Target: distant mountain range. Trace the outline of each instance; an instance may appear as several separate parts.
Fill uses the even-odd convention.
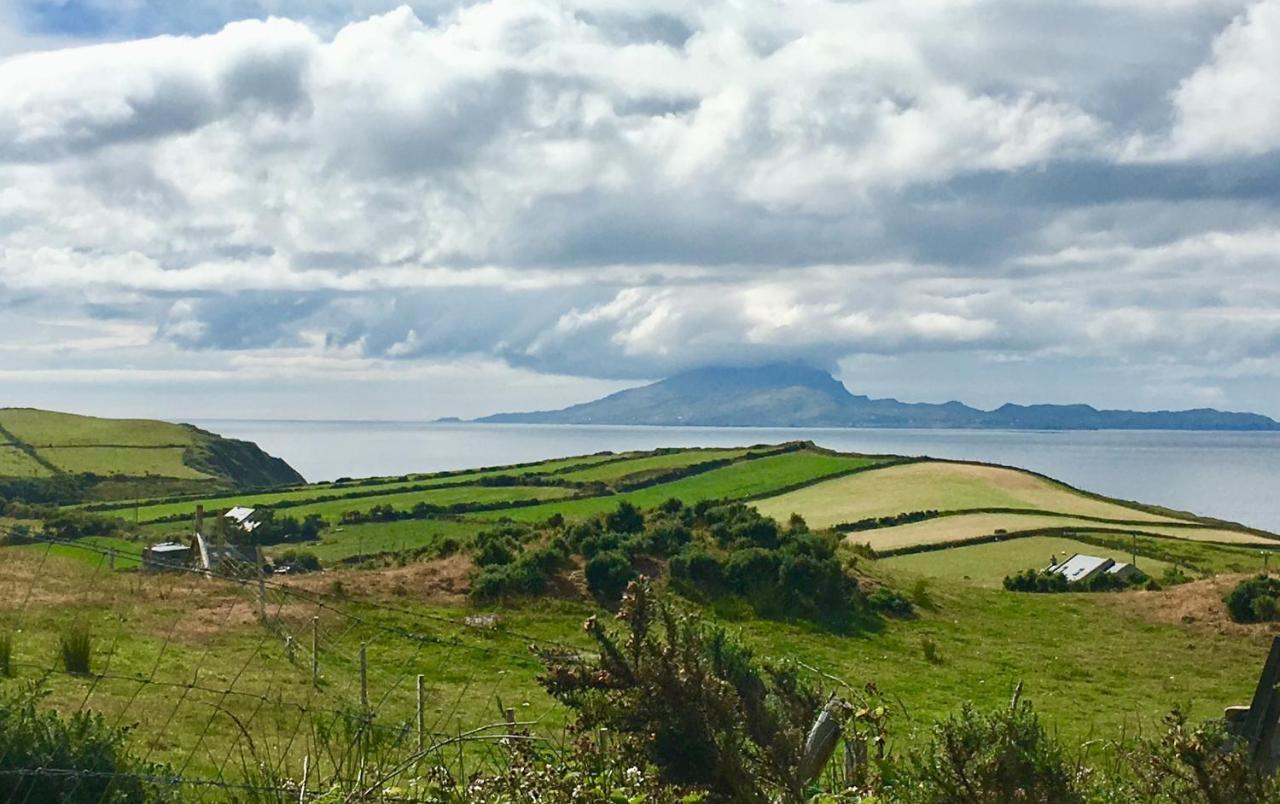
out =
[[[617,392],[601,399],[558,410],[499,414],[481,418],[479,422],[683,426],[831,427],[1098,430],[1108,429],[1280,431],[1279,422],[1263,415],[1220,411],[1206,408],[1177,411],[1140,412],[1120,410],[1100,410],[1088,405],[1006,404],[992,411],[982,410],[954,401],[941,404],[906,403],[893,399],[875,399],[850,393],[843,384],[826,372],[797,364],[774,364],[756,367],[711,367],[688,371],[646,386]]]

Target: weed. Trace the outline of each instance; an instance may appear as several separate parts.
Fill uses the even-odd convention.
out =
[[[92,636],[87,626],[80,623],[72,626],[60,635],[60,653],[65,670],[69,673],[79,675],[89,675],[91,668]]]

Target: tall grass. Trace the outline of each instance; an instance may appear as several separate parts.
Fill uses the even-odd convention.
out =
[[[60,653],[66,671],[71,674],[88,675],[91,668],[92,636],[87,626],[78,624],[72,626],[60,636]]]
[[[13,676],[12,652],[13,646],[13,636],[9,633],[0,633],[0,677],[8,678]]]

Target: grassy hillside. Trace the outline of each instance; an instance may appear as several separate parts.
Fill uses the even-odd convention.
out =
[[[252,443],[228,439],[186,424],[130,419],[110,419],[30,409],[0,408],[0,478],[46,478],[54,476],[94,476],[84,484],[88,497],[101,499],[148,494],[167,494],[224,488],[276,486],[303,482],[303,478],[283,461],[267,454]]]
[[[812,526],[827,527],[872,517],[879,517],[923,510],[951,511],[1002,508],[1026,509],[1120,520],[1166,521],[1170,518],[1114,502],[1087,496],[1055,482],[1031,473],[1002,467],[978,464],[928,461],[886,468],[882,470],[838,479],[758,501],[757,506],[766,515],[784,518],[793,512],[802,514]]]

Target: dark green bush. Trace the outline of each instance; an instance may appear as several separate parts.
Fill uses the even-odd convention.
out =
[[[1004,588],[1010,591],[1043,593],[1068,592],[1070,585],[1065,577],[1060,573],[1034,569],[1029,569],[1011,576],[1006,576],[1003,581]]]
[[[895,793],[887,798],[922,804],[1004,804],[1009,801],[1042,804],[1073,804],[1084,801],[1081,770],[1070,762],[1059,744],[1047,734],[1028,702],[1016,701],[1012,706],[985,713],[977,711],[971,704],[964,704],[959,713],[935,725],[929,745],[910,753],[890,788]]]
[[[483,567],[503,565],[512,563],[520,551],[520,544],[509,530],[505,529],[483,531],[476,536],[472,546],[472,552],[476,564]]]
[[[724,566],[724,575],[729,588],[741,594],[748,595],[754,592],[771,592],[778,583],[780,557],[777,551],[760,548],[749,548],[735,551],[730,554]]]
[[[13,658],[13,635],[10,633],[0,633],[0,678],[8,678],[14,676]]]
[[[316,572],[322,569],[321,562],[315,554],[308,551],[300,551],[291,549],[284,551],[280,554],[276,563],[292,565],[306,572]]]
[[[140,761],[129,754],[127,746],[129,729],[108,726],[100,713],[76,712],[65,718],[54,710],[40,710],[38,705],[45,692],[35,687],[0,693],[0,800],[18,802],[64,802],[70,804],[119,804],[176,800],[176,795],[147,780],[169,776],[168,768]]]
[[[626,534],[640,533],[644,528],[644,517],[640,510],[633,504],[625,500],[620,502],[617,508],[606,516],[605,527],[610,531]]]
[[[1280,607],[1276,604],[1280,596],[1280,581],[1267,575],[1259,575],[1240,582],[1224,599],[1231,617],[1235,622],[1247,623],[1280,620]]]
[[[914,607],[912,602],[895,590],[881,585],[867,596],[867,603],[873,610],[889,616],[903,618],[911,617],[914,613]]]
[[[724,582],[724,568],[720,559],[708,551],[706,547],[695,542],[687,545],[670,560],[669,568],[672,578],[683,582],[697,589],[716,589]]]
[[[627,585],[636,575],[629,560],[622,552],[611,550],[598,553],[586,563],[585,574],[588,590],[601,602],[614,602],[620,599]]]

